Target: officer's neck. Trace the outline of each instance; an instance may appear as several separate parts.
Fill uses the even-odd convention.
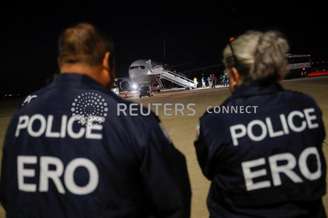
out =
[[[105,86],[103,79],[102,81],[101,73],[101,69],[98,67],[93,67],[83,64],[63,64],[60,68],[60,72],[63,74],[68,74],[66,73],[73,74],[84,75],[89,77],[97,82],[102,85]]]

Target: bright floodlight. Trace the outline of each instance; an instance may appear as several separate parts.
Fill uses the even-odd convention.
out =
[[[136,83],[132,83],[131,87],[133,90],[137,90],[138,88],[138,84]]]

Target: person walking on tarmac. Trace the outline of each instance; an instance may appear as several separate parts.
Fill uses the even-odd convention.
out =
[[[18,111],[14,114],[7,131],[3,152],[0,192],[0,201],[6,211],[7,217],[14,218],[30,217],[39,218],[69,218],[130,217],[143,218],[148,217],[189,218],[191,192],[184,156],[176,149],[162,131],[157,117],[151,113],[147,115],[134,107],[132,116],[126,108],[131,108],[131,103],[120,98],[108,89],[114,81],[114,56],[112,43],[90,24],[80,23],[65,30],[60,37],[58,61],[61,73],[52,84],[28,96]]]
[[[262,32],[252,31],[244,34],[229,43],[223,51],[224,63],[230,79],[230,88],[233,94],[218,107],[237,108],[229,113],[223,113],[215,107],[205,113],[200,119],[198,136],[195,145],[198,161],[204,175],[211,181],[211,185],[207,201],[210,217],[215,218],[252,218],[256,217],[277,218],[321,218],[326,217],[322,200],[326,187],[326,165],[322,149],[325,133],[321,111],[314,99],[300,92],[286,90],[278,83],[288,71],[287,54],[289,46],[285,38],[279,33],[274,31]]]

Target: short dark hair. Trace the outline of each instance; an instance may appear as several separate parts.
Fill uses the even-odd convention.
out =
[[[101,65],[104,56],[106,52],[110,52],[110,67],[112,67],[114,59],[114,49],[112,40],[101,33],[91,24],[86,23],[80,23],[65,29],[59,38],[58,45],[59,50],[58,53],[58,61],[59,65],[64,64],[69,64],[82,63],[86,64],[90,66],[96,66]]]

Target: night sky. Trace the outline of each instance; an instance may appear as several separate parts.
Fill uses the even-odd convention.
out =
[[[285,5],[286,1],[263,1],[249,5],[250,0],[241,4],[236,1],[217,1],[217,3],[208,3],[204,1],[177,3],[168,3],[133,1],[105,1],[108,3],[97,1],[86,1],[66,3],[44,1],[44,4],[27,2],[23,3],[15,2],[1,7],[1,67],[0,92],[28,92],[38,89],[47,83],[58,70],[56,63],[58,36],[65,27],[80,22],[90,22],[94,24],[101,30],[112,36],[115,44],[118,76],[127,76],[129,64],[135,60],[149,58],[173,66],[179,71],[188,73],[204,66],[221,64],[221,53],[229,37],[238,35],[249,29],[258,30],[279,30],[286,34],[291,46],[291,53],[309,53],[316,57],[327,58],[328,38],[327,31],[328,25],[328,12],[325,5],[314,1],[303,3],[292,1],[291,5]],[[166,54],[164,57],[163,46],[165,42],[166,48]]]

